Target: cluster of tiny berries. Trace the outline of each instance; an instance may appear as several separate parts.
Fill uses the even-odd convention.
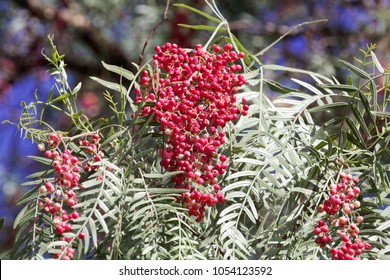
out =
[[[340,241],[337,245],[330,248],[330,253],[333,260],[351,260],[358,259],[364,250],[370,250],[371,247],[369,243],[363,241],[358,235],[360,231],[357,224],[364,222],[362,217],[355,211],[360,207],[360,203],[357,199],[360,193],[360,188],[356,185],[359,181],[359,177],[354,177],[350,174],[343,172],[339,172],[339,183],[329,185],[329,198],[324,201],[318,208],[317,212],[326,214],[325,218],[320,220],[313,230],[316,236],[315,241],[322,249],[332,242],[332,238],[329,227],[332,227],[339,237]]]
[[[217,177],[226,171],[226,155],[219,155],[217,150],[224,142],[225,135],[222,130],[228,122],[236,120],[240,114],[247,115],[249,107],[244,99],[238,104],[235,94],[240,86],[244,85],[245,79],[242,75],[235,73],[241,70],[241,66],[233,63],[244,57],[244,53],[236,53],[230,43],[221,47],[213,44],[212,52],[205,51],[201,45],[196,45],[193,51],[186,51],[175,44],[167,43],[162,46],[156,46],[152,62],[157,69],[151,73],[144,70],[140,79],[141,88],[136,89],[136,95],[135,102],[145,104],[140,111],[141,116],[153,115],[154,121],[159,123],[160,131],[164,134],[166,145],[162,154],[161,166],[167,171],[183,171],[178,175],[174,176],[172,180],[176,187],[189,190],[189,192],[183,194],[182,200],[189,212],[198,222],[202,221],[206,207],[210,207],[219,202],[224,202],[224,197],[221,192]]]
[[[77,203],[77,194],[73,189],[77,187],[81,189],[84,188],[80,182],[82,168],[87,172],[95,170],[99,167],[97,163],[101,160],[102,154],[99,143],[100,139],[98,133],[92,133],[79,142],[80,148],[85,151],[88,156],[87,162],[84,163],[68,149],[61,150],[59,146],[62,139],[61,135],[54,133],[49,134],[48,148],[44,153],[45,157],[52,160],[52,165],[55,174],[52,181],[45,180],[39,189],[40,194],[44,196],[39,202],[38,206],[43,211],[51,215],[53,223],[55,227],[55,231],[60,241],[65,241],[70,243],[72,238],[63,234],[72,231],[72,222],[79,217],[79,213],[75,207]],[[54,258],[60,258],[68,260],[74,257],[74,250],[69,243],[65,250],[65,246],[61,246],[62,254],[54,254]],[[79,232],[78,239],[85,239],[85,233]],[[37,149],[45,150],[45,144],[40,144]]]

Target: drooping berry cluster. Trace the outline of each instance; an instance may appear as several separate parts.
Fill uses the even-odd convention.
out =
[[[314,240],[320,247],[324,248],[328,244],[332,245],[329,252],[334,260],[349,260],[358,259],[364,250],[370,250],[371,247],[369,243],[363,241],[358,235],[360,230],[356,224],[363,223],[363,217],[358,214],[356,210],[360,207],[360,201],[357,199],[360,193],[360,188],[356,185],[359,181],[359,177],[354,177],[350,174],[340,171],[339,176],[340,179],[338,183],[329,185],[329,196],[318,208],[318,212],[326,214],[325,218],[320,220],[314,229],[314,234],[318,236]],[[332,244],[332,233],[336,233],[338,235],[340,242]],[[329,230],[331,226],[332,232]]]
[[[55,174],[52,180],[45,180],[39,189],[40,194],[44,196],[38,206],[43,211],[51,215],[53,223],[55,227],[55,232],[60,241],[72,242],[73,238],[64,234],[72,231],[72,223],[79,217],[79,213],[75,207],[78,201],[74,188],[79,187],[81,190],[83,187],[80,181],[82,169],[86,171],[96,170],[99,166],[96,163],[100,161],[102,154],[99,143],[100,138],[98,133],[92,133],[79,142],[80,148],[85,151],[88,156],[85,163],[77,156],[74,156],[69,149],[60,150],[59,144],[62,139],[61,135],[53,133],[49,135],[48,147],[50,148],[44,152],[46,158],[52,159],[52,165]],[[65,260],[73,258],[74,254],[74,250],[70,244],[66,247],[61,245],[62,254],[54,254],[54,258],[59,258],[60,256]],[[85,235],[83,232],[78,232],[78,239],[84,239]],[[40,144],[38,148],[43,151],[44,145]]]
[[[196,45],[194,50],[188,51],[180,48],[175,44],[166,43],[165,45],[155,47],[156,53],[153,57],[153,63],[157,69],[151,73],[143,70],[140,82],[141,88],[136,90],[135,103],[145,102],[140,112],[141,117],[153,114],[154,121],[158,122],[160,130],[164,134],[166,144],[161,162],[161,166],[169,171],[183,171],[172,179],[176,187],[190,190],[183,197],[183,202],[189,210],[189,215],[194,216],[198,222],[204,218],[205,206],[209,207],[224,200],[217,177],[226,171],[226,155],[218,155],[218,148],[225,142],[223,129],[228,122],[236,120],[239,114],[247,115],[249,107],[244,99],[238,104],[235,94],[245,82],[245,78],[241,75],[235,73],[241,70],[241,66],[235,63],[239,58],[243,58],[244,54],[235,52],[231,44],[227,44],[222,48],[214,44],[211,52],[204,50],[201,45]]]

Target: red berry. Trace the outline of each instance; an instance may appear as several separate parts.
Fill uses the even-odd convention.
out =
[[[325,225],[325,222],[323,220],[319,220],[318,222],[318,226],[321,227]]]
[[[65,230],[63,226],[59,225],[57,225],[55,229],[58,234],[61,235],[65,232]]]
[[[80,232],[78,235],[78,238],[82,240],[83,239],[85,238],[85,233],[84,232]]]
[[[71,218],[73,219],[77,219],[79,217],[79,213],[76,211],[75,211],[71,213]]]
[[[328,227],[329,226],[325,225],[320,228],[321,232],[326,233],[329,231]]]
[[[65,224],[64,230],[67,232],[72,230],[72,226],[69,224]]]
[[[228,51],[232,49],[234,47],[230,44],[231,43],[227,44],[223,47],[225,51]]]

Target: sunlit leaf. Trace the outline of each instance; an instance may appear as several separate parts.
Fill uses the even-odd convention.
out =
[[[100,84],[112,90],[123,93],[127,92],[126,88],[123,86],[119,84],[107,81],[104,80],[96,77],[90,77],[91,79]]]
[[[108,64],[102,61],[103,66],[108,70],[119,75],[120,75],[130,81],[132,81],[134,78],[134,74],[128,70],[118,66],[114,65]]]

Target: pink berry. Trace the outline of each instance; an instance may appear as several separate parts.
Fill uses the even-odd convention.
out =
[[[52,158],[53,154],[52,151],[48,150],[46,150],[44,154],[46,158]]]
[[[57,211],[61,209],[62,207],[60,203],[55,203],[53,207],[54,207],[55,211]]]
[[[67,206],[73,207],[76,203],[76,201],[72,198],[70,198],[67,203],[69,205]]]
[[[349,220],[345,217],[343,216],[338,219],[339,223],[340,226],[344,226],[347,222]]]
[[[360,191],[360,188],[358,187],[353,187],[353,191],[356,196],[359,195]]]
[[[349,206],[345,206],[344,205],[343,210],[345,214],[349,214],[351,211],[350,207]]]
[[[354,208],[359,208],[361,205],[359,201],[355,201],[353,202]]]

